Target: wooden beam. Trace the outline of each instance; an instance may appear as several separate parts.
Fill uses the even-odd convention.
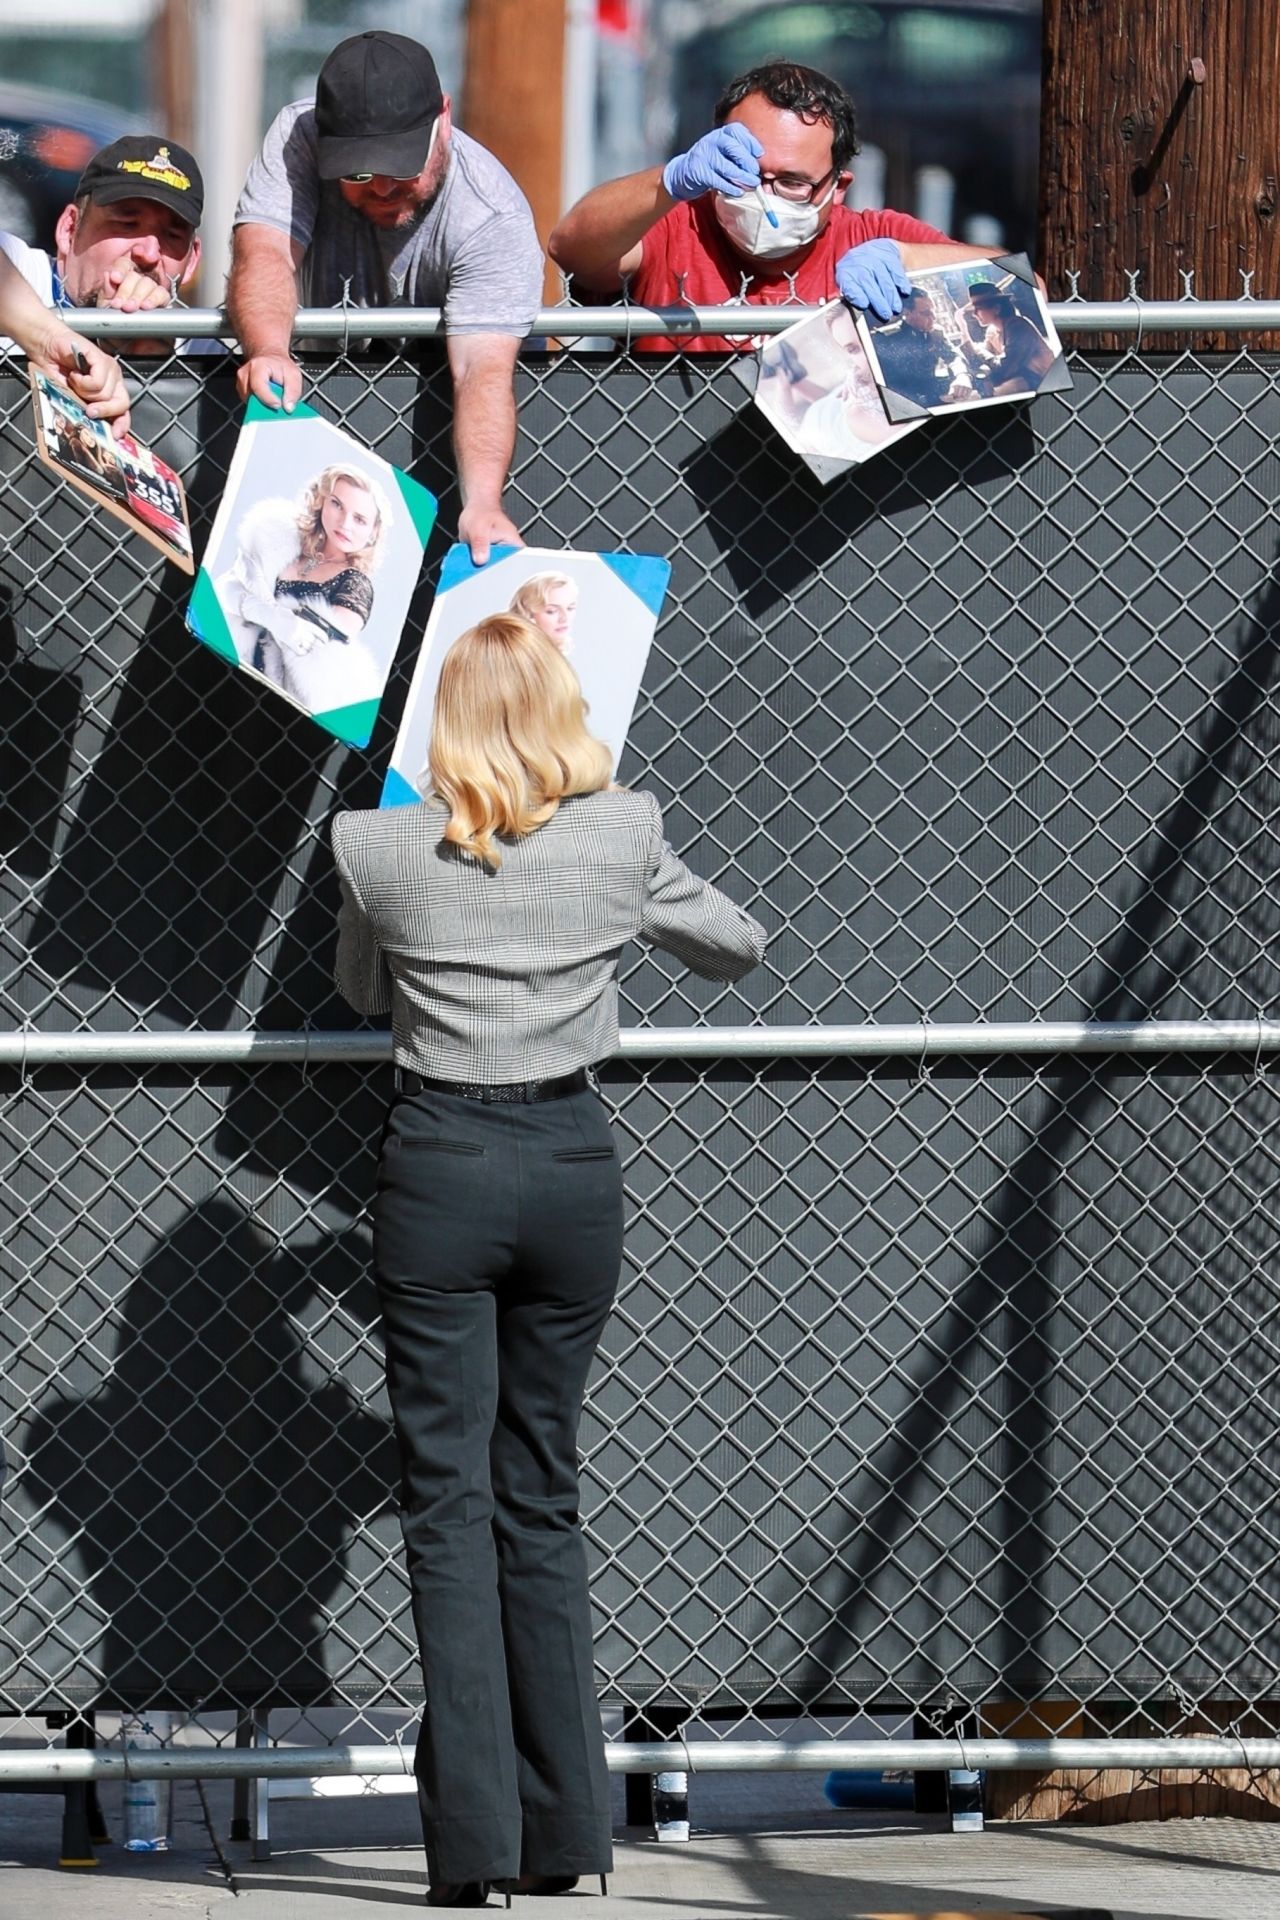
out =
[[[469,0],[467,15],[466,66],[460,126],[505,164],[530,201],[539,238],[543,248],[562,211],[561,196],[566,0]],[[551,305],[560,298],[560,277],[548,263],[543,298]]]
[[[195,139],[193,76],[196,64],[190,0],[162,0],[152,24],[150,46],[153,75],[153,92],[158,105],[158,131],[193,150]],[[149,123],[157,116],[148,116]]]
[[[1276,216],[1280,171],[1280,119],[1275,106],[1276,73],[1280,66],[1280,0],[1044,0],[1040,218],[1037,262],[1055,299],[1068,296],[1070,271],[1079,274],[1079,294],[1092,300],[1125,296],[1128,271],[1137,272],[1143,297],[1172,300],[1185,294],[1184,271],[1194,273],[1193,290],[1200,298],[1235,299],[1243,290],[1241,272],[1252,272],[1254,294],[1271,294],[1280,286],[1280,221]]]

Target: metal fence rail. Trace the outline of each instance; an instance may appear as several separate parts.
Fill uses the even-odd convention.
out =
[[[747,304],[658,308],[629,303],[600,307],[570,304],[542,309],[533,321],[533,337],[573,337],[626,341],[656,334],[768,335],[779,334],[815,309],[794,301],[768,307]],[[1121,301],[1048,303],[1048,311],[1059,332],[1084,339],[1098,334],[1172,334],[1220,331],[1243,336],[1280,329],[1280,301],[1245,299],[1233,301],[1147,301],[1135,293]],[[432,339],[444,335],[442,309],[300,309],[295,328],[297,337],[345,344],[354,337],[373,340]],[[222,309],[173,308],[165,312],[133,315],[94,310],[66,315],[73,330],[104,340],[203,338],[232,338]]]
[[[620,1055],[623,1060],[756,1058],[803,1059],[927,1058],[1099,1054],[1266,1054],[1280,1050],[1280,1022],[1259,1017],[1247,1020],[1048,1021],[785,1026],[766,1024],[740,1027],[635,1029],[622,1033]],[[25,1031],[0,1035],[0,1062],[25,1070],[40,1065],[86,1066],[159,1064],[182,1065],[349,1062],[391,1064],[391,1036],[368,1032],[274,1033],[253,1030],[235,1033],[43,1034]]]
[[[1280,1741],[1229,1739],[1110,1739],[1104,1740],[817,1740],[799,1744],[766,1740],[701,1742],[615,1741],[605,1751],[610,1772],[648,1775],[667,1770],[691,1773],[783,1771],[825,1772],[832,1769],[940,1771],[973,1767],[991,1771],[1116,1768],[1190,1770],[1280,1768]],[[45,1753],[0,1753],[0,1788],[19,1783],[231,1778],[273,1780],[413,1775],[413,1747],[385,1742],[379,1745],[220,1749],[197,1747],[105,1752],[66,1748]]]
[[[769,923],[767,966],[732,990],[686,980],[657,956],[628,963],[624,1052],[603,1076],[625,1143],[632,1216],[623,1289],[582,1429],[602,1697],[636,1724],[720,1715],[720,1764],[738,1764],[734,1730],[769,1714],[910,1715],[983,1729],[982,1765],[1274,1765],[1280,1670],[1271,1584],[1276,1545],[1277,837],[1274,361],[1250,351],[1250,334],[1280,326],[1280,302],[1055,307],[1063,335],[1132,332],[1142,350],[1074,363],[1075,391],[1000,414],[937,422],[825,491],[795,466],[721,362],[545,352],[522,358],[514,514],[532,543],[666,552],[675,569],[621,777],[658,792],[676,846]],[[392,1771],[351,1733],[306,1741],[307,1715],[415,1714],[417,1689],[363,1218],[389,1058],[386,1034],[352,1027],[328,980],[335,901],[323,830],[335,806],[372,803],[444,541],[433,544],[385,717],[368,756],[338,747],[206,655],[181,628],[184,584],[126,535],[84,519],[33,460],[20,370],[0,368],[0,653],[6,670],[0,1114],[10,1171],[0,1202],[10,1538],[0,1550],[0,1711],[40,1712],[154,1701],[207,1721],[216,1709],[295,1708],[303,1751],[200,1749],[199,1771]],[[306,359],[309,401],[442,494],[442,526],[457,522],[437,315],[358,315],[382,352]],[[188,478],[198,551],[217,502],[238,416],[229,366],[149,365],[136,425]],[[672,332],[671,314],[572,308],[574,337]],[[1239,336],[1230,354],[1151,353],[1151,336],[1214,330]],[[356,319],[305,314],[299,330],[350,347]],[[759,1765],[848,1763],[775,1739]],[[109,1777],[117,1753],[48,1758]],[[942,1741],[912,1746],[911,1766],[953,1764]],[[181,314],[173,332],[217,332],[216,314]],[[93,333],[128,334],[118,316],[78,316]],[[749,309],[754,332],[794,319]]]

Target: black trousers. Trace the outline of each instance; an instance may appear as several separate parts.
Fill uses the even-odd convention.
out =
[[[621,1171],[604,1108],[590,1090],[533,1105],[487,1105],[432,1091],[396,1096],[384,1131],[374,1215],[374,1261],[385,1334],[388,1384],[402,1464],[402,1523],[425,1686],[425,1703],[415,1762],[430,1881],[609,1871],[611,1860],[610,1794],[594,1678],[585,1556],[578,1521],[577,1431],[589,1367],[615,1295],[621,1260]]]

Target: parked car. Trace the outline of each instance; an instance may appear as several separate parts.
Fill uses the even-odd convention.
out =
[[[33,244],[53,251],[56,218],[73,194],[84,165],[96,151],[123,135],[143,130],[138,121],[102,104],[41,89],[0,84],[0,227]]]

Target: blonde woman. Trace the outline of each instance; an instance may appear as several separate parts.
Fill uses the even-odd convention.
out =
[[[512,598],[509,610],[540,629],[557,647],[567,658],[573,650],[572,626],[578,603],[578,586],[566,573],[545,570],[528,578]]]
[[[432,1905],[483,1905],[489,1888],[555,1893],[611,1866],[609,1789],[595,1688],[585,1562],[578,1525],[577,1429],[588,1371],[616,1289],[623,1241],[619,1152],[587,1070],[618,1047],[616,973],[623,944],[644,937],[711,979],[734,980],[760,960],[765,935],[752,918],[688,870],[665,843],[655,798],[610,787],[610,752],[586,732],[584,703],[573,670],[533,626],[502,613],[463,633],[445,656],[428,759],[432,790],[422,805],[338,816],[332,834],[342,892],[336,976],[341,993],[362,1013],[392,1012],[398,1087],[384,1131],[374,1207],[374,1262],[386,1342],[388,1384],[403,1469],[402,1523],[426,1688],[416,1763]]]
[[[279,686],[309,712],[317,713],[379,696],[384,675],[379,663],[362,638],[375,605],[372,576],[381,562],[392,521],[385,493],[372,477],[354,464],[328,465],[305,486],[297,504],[270,498],[252,507],[239,524],[234,567],[216,583],[241,659]]]

